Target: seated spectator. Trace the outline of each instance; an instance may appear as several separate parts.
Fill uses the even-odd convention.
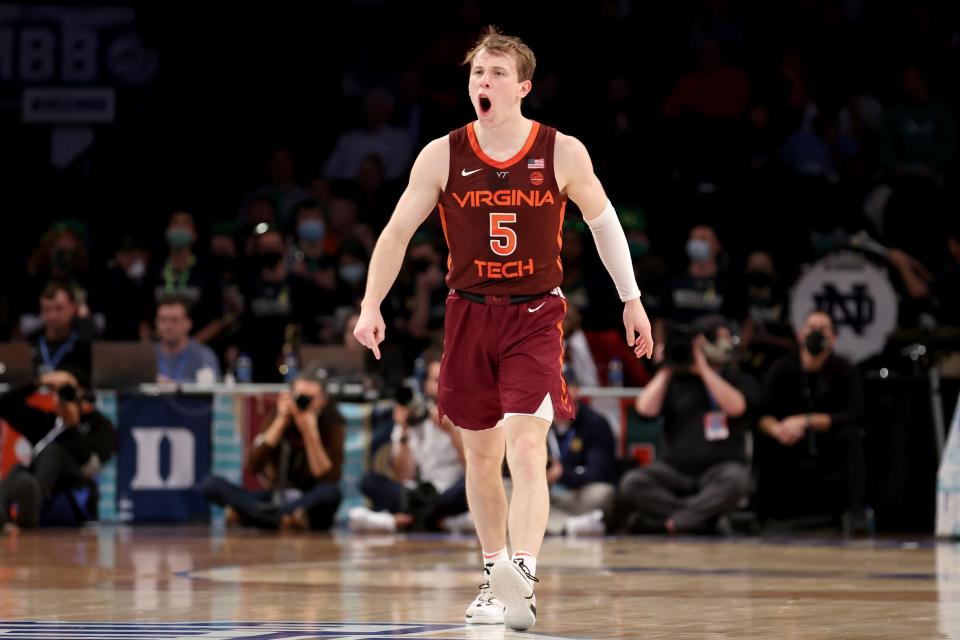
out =
[[[751,88],[749,78],[745,72],[725,61],[716,42],[704,39],[699,49],[699,67],[691,71],[678,80],[663,103],[662,112],[666,125],[671,128],[670,157],[665,159],[682,174],[706,186],[713,181],[713,177],[725,173],[728,167],[729,150],[741,142],[741,123],[748,106]]]
[[[665,444],[664,455],[647,466],[629,471],[622,478],[619,488],[626,526],[633,532],[703,532],[709,530],[718,518],[733,510],[748,491],[750,475],[746,458],[747,411],[756,396],[753,380],[732,370],[733,334],[719,319],[708,317],[695,324],[693,329],[703,331],[695,336],[674,330],[666,346],[666,360],[635,403],[638,414],[650,418],[662,416]]]
[[[151,291],[155,305],[167,296],[174,295],[181,297],[188,303],[196,328],[194,339],[205,344],[221,331],[223,310],[219,281],[194,252],[193,248],[198,238],[193,216],[186,211],[177,211],[170,217],[165,235],[169,250],[168,256],[159,269],[152,270],[148,275],[148,286]]]
[[[378,230],[382,229],[388,221],[399,196],[397,181],[386,181],[384,163],[381,157],[375,153],[365,157],[360,164],[356,178],[351,184],[345,186],[343,190],[345,195],[356,201],[358,205],[358,220]]]
[[[571,397],[576,403],[576,417],[572,420],[555,420],[548,434],[550,461],[547,471],[547,479],[550,486],[550,510],[547,532],[553,534],[604,533],[613,515],[616,493],[615,441],[612,430],[606,419],[588,405],[579,401],[577,381],[569,372],[566,376]]]
[[[901,297],[901,307],[905,300],[910,300],[924,311],[932,311],[938,325],[953,328],[960,327],[960,296],[956,295],[960,288],[960,220],[949,221],[945,234],[943,259],[936,273],[931,272],[916,258],[897,248],[887,249],[887,257],[899,277],[907,296]],[[898,321],[901,327],[904,325],[902,309]]]
[[[89,377],[91,370],[91,343],[94,338],[94,328],[89,319],[80,319],[78,305],[72,288],[68,285],[57,282],[50,282],[40,296],[41,317],[44,325],[38,332],[27,338],[35,347],[34,362],[35,370],[40,373],[67,368],[80,371]]]
[[[779,280],[772,256],[767,251],[753,251],[748,255],[745,271],[744,294],[746,313],[742,323],[741,344],[744,368],[753,374],[762,373],[779,357],[796,349],[788,315],[789,307],[786,289]]]
[[[459,431],[449,420],[440,420],[437,415],[436,402],[439,385],[440,353],[426,354],[427,371],[422,398],[406,386],[398,392],[394,409],[394,426],[391,434],[389,474],[367,473],[361,481],[362,492],[373,502],[373,511],[361,506],[350,511],[350,527],[357,531],[440,530],[448,524],[444,520],[467,512],[463,445]]]
[[[291,273],[287,261],[287,248],[282,234],[275,228],[267,226],[254,235],[256,255],[252,259],[256,269],[244,288],[245,309],[238,338],[239,351],[248,355],[253,361],[253,382],[280,382],[284,377],[280,369],[285,346],[301,324],[304,302],[309,297],[304,286],[305,282]]]
[[[43,502],[59,492],[80,487],[93,482],[103,466],[116,450],[117,434],[111,422],[92,406],[88,392],[87,376],[79,371],[55,370],[39,376],[39,384],[55,393],[55,411],[49,412],[38,408],[29,400],[38,390],[38,384],[30,384],[0,396],[0,416],[27,439],[32,447],[32,459],[29,465],[17,465],[0,482],[0,525],[6,526],[12,524],[9,512],[11,506],[17,504],[15,525],[32,528],[39,524]]]
[[[833,123],[827,123],[825,117],[814,104],[809,104],[798,128],[788,136],[781,150],[780,158],[784,166],[794,175],[836,182],[838,178],[834,162],[833,150],[828,142],[828,128]]]
[[[365,288],[367,272],[367,266],[370,257],[361,243],[352,239],[340,243],[337,261],[337,281],[338,287],[336,295],[337,306],[356,306],[362,300]]]
[[[885,169],[895,176],[933,178],[940,177],[947,167],[956,150],[956,121],[953,113],[948,105],[931,94],[925,77],[918,67],[908,66],[903,71],[901,80],[904,100],[890,108],[884,116],[881,161]]]
[[[248,490],[217,476],[206,476],[199,488],[208,499],[227,508],[227,523],[269,529],[297,529],[326,530],[331,527],[342,497],[338,485],[343,467],[345,435],[345,420],[330,399],[320,378],[312,373],[304,373],[293,382],[291,391],[278,394],[276,414],[255,440],[246,462],[247,471],[259,475],[266,490]]]
[[[89,319],[88,295],[90,284],[88,271],[89,265],[89,252],[85,240],[86,226],[74,220],[63,220],[52,225],[43,236],[39,244],[31,253],[26,264],[26,276],[14,290],[20,292],[22,298],[15,300],[15,312],[18,316],[18,336],[23,337],[36,333],[42,321],[38,314],[37,301],[49,282],[58,282],[67,286],[76,302],[79,318]]]
[[[233,363],[236,358],[228,359],[228,354],[236,355],[235,345],[241,331],[240,318],[243,312],[243,298],[241,287],[243,280],[243,264],[238,255],[237,236],[238,226],[229,220],[212,224],[209,248],[209,256],[213,280],[217,285],[222,301],[222,313],[219,323],[219,330],[207,344],[218,356],[223,361]]]
[[[821,311],[812,311],[807,316],[798,337],[801,348],[799,353],[786,355],[773,364],[763,379],[756,459],[758,474],[757,507],[763,517],[793,517],[827,513],[839,514],[846,511],[850,524],[860,526],[869,514],[865,507],[865,469],[862,428],[859,421],[863,410],[863,391],[859,374],[852,364],[834,353],[836,338],[832,317]],[[830,480],[838,476],[842,479],[839,488]]]
[[[699,53],[699,68],[688,73],[677,82],[663,104],[662,113],[668,119],[675,119],[685,115],[694,115],[702,118],[719,120],[736,118],[744,114],[748,105],[750,86],[749,78],[743,71],[724,61],[717,43],[711,40],[703,40]]]
[[[122,237],[112,258],[108,261],[98,289],[92,297],[92,305],[103,314],[105,325],[101,338],[105,340],[132,341],[148,338],[150,332],[146,319],[153,305],[152,294],[146,281],[147,266],[149,262],[149,253],[141,242],[131,232]]]
[[[892,194],[883,211],[881,241],[889,246],[895,246],[920,259],[936,258],[945,223],[955,216],[955,206],[944,193],[944,183],[950,184],[951,167],[956,154],[957,136],[956,119],[950,105],[939,99],[931,89],[923,72],[918,67],[908,66],[903,71],[901,79],[904,101],[888,109],[884,115],[880,154],[880,162]]]
[[[309,199],[297,205],[295,223],[295,243],[292,249],[291,273],[302,281],[305,291],[301,316],[303,321],[303,343],[330,343],[337,339],[333,314],[333,301],[337,288],[336,245],[327,233],[326,214],[319,202]]]
[[[365,122],[363,127],[353,129],[344,133],[338,138],[333,151],[326,162],[324,172],[326,177],[335,181],[349,181],[357,178],[363,161],[372,154],[378,155],[382,160],[387,180],[401,179],[409,167],[412,151],[412,142],[407,132],[390,124],[394,105],[393,96],[382,90],[373,90],[367,96],[365,102]]]
[[[328,278],[317,284],[332,290],[334,283],[334,258],[337,248],[337,239],[328,234],[327,215],[324,206],[314,199],[306,199],[296,207],[294,223],[295,238],[293,271],[302,276],[323,272]]]
[[[221,380],[219,363],[215,354],[211,349],[190,338],[192,323],[186,301],[176,297],[169,297],[162,300],[157,308],[156,319],[156,328],[159,340],[155,346],[157,358],[157,382],[195,382],[212,384]]]
[[[743,314],[736,295],[720,268],[721,244],[714,229],[706,225],[697,225],[690,230],[685,250],[690,261],[686,273],[668,278],[658,296],[659,316],[654,323],[654,339],[659,351],[663,349],[667,323],[688,324],[703,316],[718,314],[728,319],[740,319]]]
[[[277,148],[270,153],[269,170],[270,182],[256,189],[246,196],[242,205],[240,219],[248,223],[257,216],[251,215],[250,207],[254,200],[261,198],[270,200],[277,215],[277,219],[266,222],[285,228],[293,218],[295,207],[301,202],[309,197],[309,192],[297,183],[295,167],[291,152],[284,148]]]

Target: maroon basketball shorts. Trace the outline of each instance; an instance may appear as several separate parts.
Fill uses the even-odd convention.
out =
[[[455,425],[468,430],[481,430],[493,427],[507,414],[536,414],[546,400],[552,405],[554,417],[572,419],[574,412],[562,374],[563,350],[563,323],[567,302],[559,295],[549,294],[518,304],[507,304],[507,296],[488,304],[467,300],[454,291],[446,299],[444,350],[440,371],[438,406],[441,417],[447,415]]]

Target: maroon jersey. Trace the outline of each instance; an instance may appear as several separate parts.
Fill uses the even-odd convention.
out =
[[[514,157],[501,163],[489,158],[479,146],[471,123],[449,134],[450,162],[448,181],[439,201],[439,212],[449,250],[447,284],[449,288],[490,295],[530,295],[548,292],[559,286],[563,279],[560,251],[566,198],[560,194],[554,172],[554,151],[556,129],[534,122],[526,143]]]

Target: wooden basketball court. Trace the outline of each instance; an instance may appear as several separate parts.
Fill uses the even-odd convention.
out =
[[[528,633],[509,632],[500,627],[465,627],[462,615],[478,584],[477,547],[472,538],[286,534],[275,535],[209,528],[104,526],[96,528],[23,532],[0,537],[0,638],[121,638],[340,638],[344,639],[459,638],[608,638],[631,639],[688,638],[734,639],[755,638],[960,638],[960,545],[926,541],[742,540],[639,538],[548,538],[541,556],[537,625]]]

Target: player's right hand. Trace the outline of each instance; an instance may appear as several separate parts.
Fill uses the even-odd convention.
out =
[[[378,345],[385,339],[385,324],[379,309],[377,308],[368,308],[362,309],[358,320],[353,332],[354,337],[363,345],[373,351],[375,357],[379,360],[381,356]]]

